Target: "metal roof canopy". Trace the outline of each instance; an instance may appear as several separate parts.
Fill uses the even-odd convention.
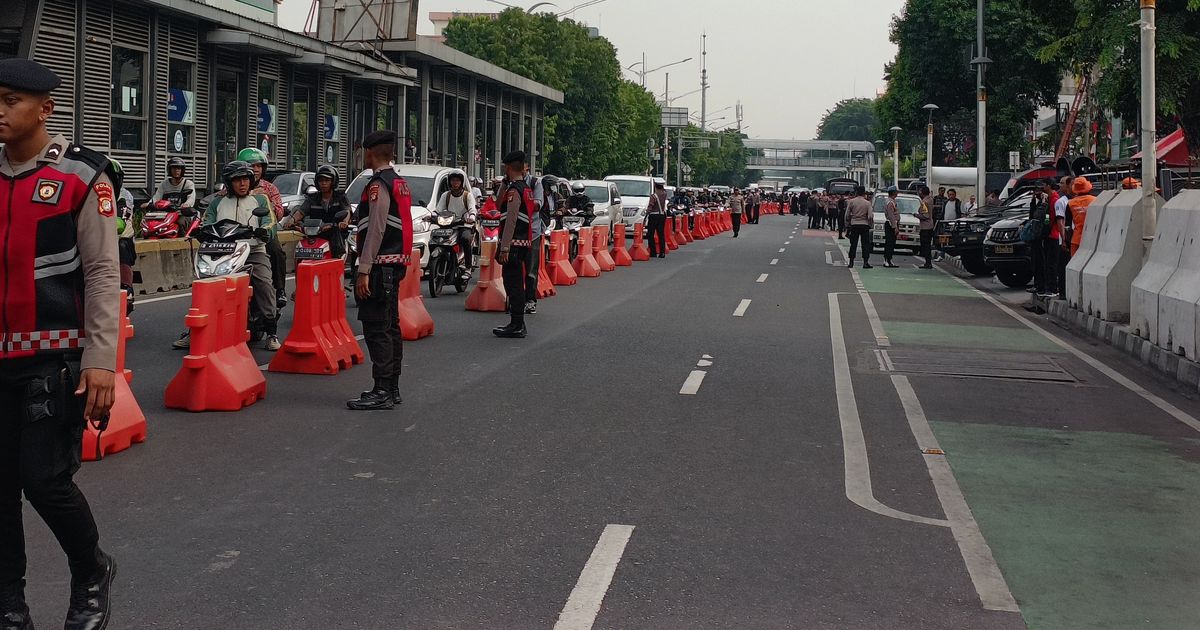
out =
[[[297,65],[318,68],[325,71],[338,72],[355,75],[365,72],[365,68],[363,66],[353,63],[325,54],[310,51],[295,59],[288,62]]]
[[[381,50],[387,53],[404,55],[406,63],[413,60],[422,61],[433,65],[451,67],[462,70],[489,81],[502,84],[514,89],[539,98],[556,103],[564,103],[564,94],[560,91],[534,81],[452,48],[432,38],[419,36],[416,40],[398,41],[384,41],[379,43]]]
[[[287,58],[299,58],[307,52],[302,47],[278,40],[241,30],[219,28],[204,33],[204,43],[258,54],[265,54],[271,56],[281,56]]]

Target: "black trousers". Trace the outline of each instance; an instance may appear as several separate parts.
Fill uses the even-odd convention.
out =
[[[849,263],[855,260],[860,244],[862,251],[862,259],[865,264],[869,263],[869,259],[871,251],[871,226],[867,225],[851,225],[848,230],[850,243],[849,250]]]
[[[364,339],[372,362],[372,376],[376,387],[385,389],[397,387],[402,371],[403,341],[398,312],[398,291],[400,283],[406,274],[406,267],[376,267],[372,269],[371,286],[372,296],[366,300],[358,299],[358,318],[362,322]]]
[[[845,210],[834,210],[834,220],[839,237],[843,236],[846,230],[845,219]]]
[[[742,213],[736,212],[731,213],[732,225],[732,229],[735,237],[739,235],[740,229],[742,222]]]
[[[1060,250],[1060,246],[1056,239],[1042,238],[1034,241],[1031,245],[1035,290],[1040,293],[1058,293],[1058,262]]]
[[[925,263],[928,267],[932,265],[932,242],[934,233],[934,229],[930,228],[931,229],[920,229],[920,248],[921,254],[925,259]]]
[[[759,224],[760,207],[757,203],[751,207],[750,217],[749,217],[748,223]]]
[[[885,233],[884,258],[886,262],[891,263],[893,258],[897,239],[897,235],[896,230],[892,227],[890,223],[885,223]]]
[[[72,480],[80,465],[82,436],[84,425],[82,401],[73,394],[78,373],[78,362],[68,369],[63,356],[0,360],[0,586],[22,584],[27,571],[22,515],[22,493],[50,529],[67,555],[73,580],[91,579],[100,570],[97,528],[88,502]]]
[[[513,324],[523,324],[527,292],[527,281],[531,264],[531,249],[527,247],[517,247],[513,246],[510,250],[507,262],[503,265],[502,272],[503,282],[508,298],[509,313]]]
[[[530,261],[525,282],[526,289],[525,294],[526,298],[526,302],[536,302],[538,298],[538,279],[543,256],[543,242],[541,238],[533,239],[533,245],[530,251]]]
[[[1065,298],[1065,293],[1066,285],[1065,278],[1066,268],[1072,258],[1069,248],[1065,249],[1060,247],[1058,251],[1057,262],[1057,292]]]
[[[266,250],[270,260],[272,276],[272,283],[273,287],[278,294],[286,289],[286,282],[287,262],[286,255],[278,239],[278,236],[273,236],[266,244]]]
[[[666,235],[665,231],[666,219],[665,215],[659,214],[652,214],[648,216],[648,245],[651,257],[667,254],[668,249],[666,243]]]

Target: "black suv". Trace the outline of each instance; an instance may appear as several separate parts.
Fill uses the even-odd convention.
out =
[[[1031,251],[1029,245],[1021,241],[1019,236],[1022,226],[1028,221],[1030,197],[1024,196],[1015,200],[1003,209],[987,231],[982,247],[983,261],[994,270],[998,279],[1006,286],[1013,288],[1025,288],[1033,278]]]

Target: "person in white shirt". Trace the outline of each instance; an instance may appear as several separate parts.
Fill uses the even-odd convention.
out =
[[[964,216],[974,216],[978,211],[978,206],[975,195],[971,195],[967,203],[964,208]]]
[[[144,203],[141,207],[146,208],[169,195],[179,204],[180,209],[195,207],[196,197],[194,183],[185,177],[186,171],[186,164],[184,160],[178,157],[173,157],[168,160],[168,177],[161,182],[150,200]]]
[[[468,274],[473,267],[473,253],[475,230],[475,221],[477,210],[475,195],[466,188],[463,176],[459,173],[452,173],[449,177],[450,189],[441,195],[436,206],[436,212],[440,214],[448,211],[464,221],[465,225],[460,227],[460,243],[463,243],[465,268],[461,272]]]

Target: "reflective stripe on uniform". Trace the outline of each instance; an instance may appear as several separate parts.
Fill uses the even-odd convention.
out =
[[[5,352],[15,352],[37,350],[58,350],[83,348],[86,344],[86,338],[79,329],[38,331],[19,333],[0,333],[0,347]]]
[[[77,248],[73,246],[70,250],[38,257],[34,261],[34,276],[35,280],[73,272],[81,266],[81,261],[79,257]]]

